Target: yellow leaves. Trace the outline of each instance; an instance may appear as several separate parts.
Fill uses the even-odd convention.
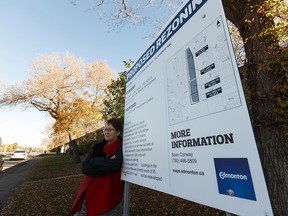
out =
[[[288,88],[287,81],[285,85],[281,82],[274,86],[274,91],[275,91],[277,96],[275,100],[275,104],[274,111],[277,115],[277,121],[283,125],[284,127],[288,127]],[[287,71],[286,72],[287,74]]]
[[[252,20],[246,18],[246,19],[243,21],[249,25],[252,25]]]
[[[108,67],[108,66],[107,62],[101,62],[95,61],[95,62],[88,64],[87,65],[86,69],[87,67],[86,79],[93,92],[99,92],[99,89],[105,89],[111,82],[111,80],[117,78],[117,73],[116,73]]]
[[[91,132],[99,127],[99,123],[102,117],[100,110],[96,105],[96,107],[89,101],[82,98],[77,98],[73,101],[65,105],[62,110],[58,112],[58,116],[59,116],[54,125],[54,132],[58,134],[68,131],[75,138],[85,135],[87,132]]]
[[[105,90],[112,80],[117,77],[117,73],[110,69],[107,62],[100,62],[96,61],[91,63],[86,63],[81,59],[69,54],[68,51],[64,53],[57,53],[47,54],[40,56],[31,63],[30,68],[30,73],[29,78],[20,85],[11,86],[0,100],[0,105],[16,105],[21,104],[33,106],[39,110],[43,110],[48,112],[50,116],[56,120],[53,127],[54,131],[58,134],[56,138],[62,142],[62,134],[69,134],[77,137],[97,128],[98,128],[102,117],[100,110],[103,105],[103,100],[105,96]]]
[[[43,89],[44,87],[47,91],[51,91],[69,83],[75,85],[75,83],[79,82],[78,85],[80,85],[80,81],[82,80],[84,76],[83,63],[81,59],[77,59],[76,57],[69,55],[69,53],[60,54],[56,53],[52,53],[51,55],[44,55],[32,62],[32,64],[29,84],[35,85]]]

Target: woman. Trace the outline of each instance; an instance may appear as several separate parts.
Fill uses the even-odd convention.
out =
[[[82,171],[86,176],[75,200],[69,215],[79,216],[81,215],[94,216],[99,215],[112,216],[121,215],[121,203],[123,191],[123,181],[120,179],[121,175],[121,169],[123,157],[122,148],[122,139],[120,135],[122,128],[121,122],[116,119],[108,119],[103,130],[105,139],[101,142],[92,145],[92,147],[88,155],[82,165]]]

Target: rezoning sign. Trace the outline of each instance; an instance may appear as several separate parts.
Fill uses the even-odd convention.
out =
[[[255,140],[252,129],[240,79],[221,2],[220,0],[191,0],[185,2],[182,6],[168,22],[156,39],[130,69],[127,76],[125,111],[124,140],[123,148],[124,158],[122,173],[123,180],[173,195],[202,204],[240,215],[273,215]]]

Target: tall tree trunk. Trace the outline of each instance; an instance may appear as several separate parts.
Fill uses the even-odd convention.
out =
[[[276,96],[274,90],[276,82],[284,78],[267,67],[270,57],[271,49],[280,49],[272,44],[271,39],[272,35],[263,36],[259,36],[259,33],[274,24],[272,20],[267,20],[264,15],[257,12],[257,5],[262,5],[264,0],[253,1],[245,0],[241,1],[229,0],[223,0],[227,18],[235,24],[238,28],[242,37],[245,42],[245,50],[247,59],[248,77],[248,86],[251,96],[250,100],[252,121],[256,138],[259,145],[259,151],[263,166],[271,202],[273,209],[275,215],[280,216],[288,215],[288,142],[285,130],[277,121],[277,117],[274,110],[275,108]]]

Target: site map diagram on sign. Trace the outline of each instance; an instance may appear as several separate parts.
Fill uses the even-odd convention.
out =
[[[231,54],[228,48],[227,39],[224,31],[222,17],[220,16],[215,20],[211,24],[176,53],[167,60],[166,67],[167,89],[169,120],[169,124],[172,125],[185,121],[198,118],[237,107],[241,106],[241,102],[237,84],[236,83],[234,71],[231,61]]]

